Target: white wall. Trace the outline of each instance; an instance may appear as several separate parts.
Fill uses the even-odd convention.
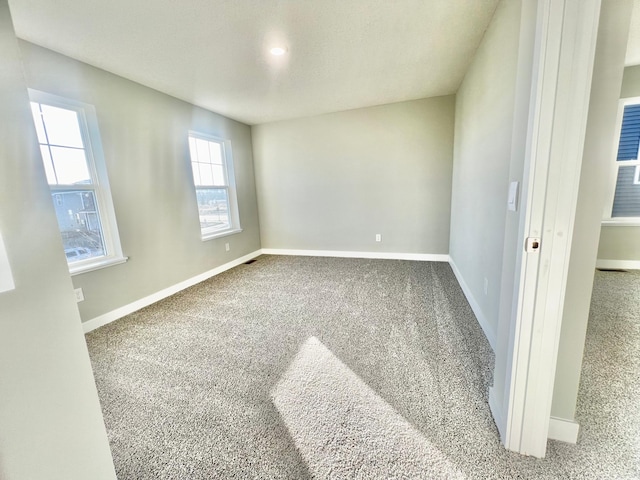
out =
[[[19,41],[28,87],[95,105],[124,256],[130,257],[127,263],[73,276],[74,286],[83,288],[85,300],[78,305],[83,321],[92,319],[203,273],[259,249],[260,241],[252,152],[250,127],[197,107],[141,85],[27,42]],[[242,232],[202,243],[187,143],[189,129],[231,140]],[[225,251],[225,243],[230,243],[230,252]]]
[[[584,344],[589,313],[603,209],[609,187],[604,179],[609,178],[612,147],[615,143],[616,120],[618,108],[618,102],[624,71],[624,61],[632,4],[631,0],[603,0],[602,5],[596,51],[585,143],[566,292],[551,415],[566,420],[574,420],[582,362]]]
[[[256,126],[252,128],[262,244],[263,248],[437,254],[448,254],[453,131],[454,96],[446,96],[379,106]],[[382,234],[382,243],[375,243],[376,233]]]
[[[0,294],[0,478],[7,480],[44,479],[51,480],[115,480],[115,474],[83,333],[53,208],[40,157],[15,37],[6,0],[0,0],[0,156],[0,226],[16,288]]]
[[[450,255],[471,303],[476,305],[475,312],[491,342],[495,344],[499,317],[508,186],[511,167],[512,133],[514,120],[516,78],[518,63],[521,3],[517,1],[501,1],[473,61],[457,94],[456,109],[452,197]],[[485,278],[487,283],[487,290],[485,295]]]

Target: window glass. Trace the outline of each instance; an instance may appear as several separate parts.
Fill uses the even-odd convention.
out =
[[[196,160],[194,161],[205,163],[210,163],[210,157],[209,150],[208,141],[201,139],[196,139]]]
[[[621,166],[618,170],[618,174],[612,212],[612,217],[640,217],[640,184],[635,182],[637,166]]]
[[[68,259],[78,260],[103,256],[105,255],[105,249],[101,222],[97,208],[94,192],[90,191],[59,191],[52,194],[53,201],[66,255]]]
[[[640,104],[631,103],[624,106],[616,159],[616,182],[610,218],[640,217],[640,162],[638,158],[638,153],[640,146]]]
[[[212,165],[207,163],[198,163],[194,166],[199,170],[199,185],[204,186],[208,185],[211,186],[215,185],[214,180],[213,174]]]
[[[626,105],[624,110],[618,149],[617,160],[619,161],[638,160],[638,152],[640,145],[640,104],[636,105]]]
[[[190,134],[189,141],[191,163],[196,194],[201,231],[203,238],[234,229],[239,229],[237,214],[237,202],[231,169],[232,165],[231,160],[225,148],[225,141],[198,135]]]
[[[222,145],[218,143],[213,142],[209,142],[209,159],[211,163],[219,165],[223,165],[222,150]]]
[[[80,148],[84,147],[80,131],[80,127],[77,114],[75,111],[42,104],[40,106],[44,123],[47,142],[52,145],[56,145]]]
[[[91,184],[92,180],[88,168],[84,149],[51,146],[50,150],[53,161],[53,164],[58,184],[64,185],[87,184]]]
[[[229,203],[227,190],[223,189],[207,188],[208,189],[196,188],[199,214],[201,228],[204,232],[208,229],[227,229],[231,227],[229,215]]]
[[[31,108],[38,138],[45,172],[51,191],[52,200],[64,248],[64,252],[72,273],[79,272],[95,265],[95,261],[108,257],[123,259],[118,239],[105,234],[109,230],[117,232],[106,178],[98,179],[97,159],[91,154],[94,150],[89,144],[92,138],[89,134],[86,112],[91,106],[80,105],[55,96],[29,90],[32,97]],[[94,114],[94,131],[98,132]],[[105,225],[109,225],[110,229],[105,229]],[[101,184],[107,185],[104,189]]]

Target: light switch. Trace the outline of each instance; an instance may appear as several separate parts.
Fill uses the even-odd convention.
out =
[[[518,205],[518,197],[519,181],[514,181],[509,184],[508,203],[508,211],[517,211]]]

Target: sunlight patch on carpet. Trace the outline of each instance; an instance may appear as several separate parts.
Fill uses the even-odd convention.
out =
[[[289,367],[271,393],[272,400],[284,421],[291,436],[313,475],[322,478],[446,478],[464,479],[462,472],[420,432],[416,429],[368,386],[315,337],[310,337],[302,346]]]

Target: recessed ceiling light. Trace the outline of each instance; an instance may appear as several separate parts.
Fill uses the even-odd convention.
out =
[[[281,56],[285,54],[287,50],[283,47],[274,47],[269,50],[272,55],[277,56]]]

